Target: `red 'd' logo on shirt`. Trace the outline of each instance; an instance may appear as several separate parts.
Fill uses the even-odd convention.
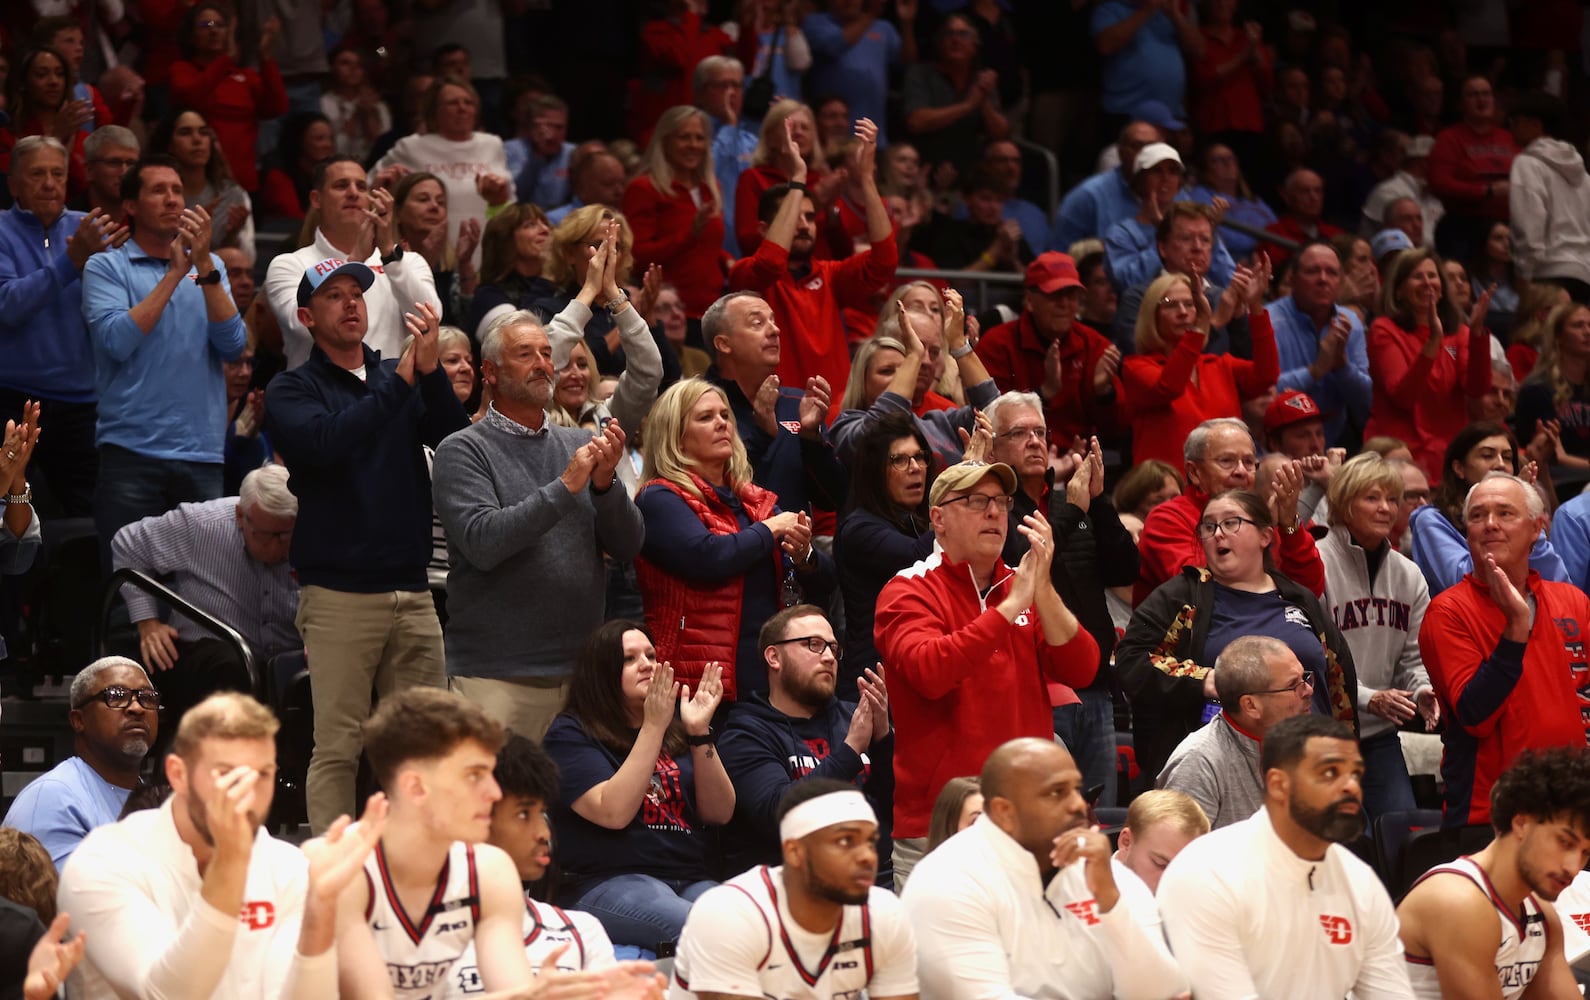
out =
[[[1590,913],[1571,914],[1572,920],[1579,928],[1587,933],[1590,933]]]
[[[1078,918],[1087,926],[1100,925],[1101,921],[1096,912],[1096,900],[1090,899],[1082,901],[1064,904],[1066,909]]]
[[[1327,937],[1331,944],[1344,945],[1351,943],[1353,936],[1350,922],[1345,918],[1326,915],[1321,915],[1319,919]]]
[[[244,902],[241,910],[240,917],[241,923],[250,930],[262,930],[270,928],[274,923],[274,905],[269,901]]]

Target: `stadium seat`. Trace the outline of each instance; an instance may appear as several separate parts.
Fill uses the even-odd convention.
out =
[[[1424,830],[1439,827],[1441,818],[1440,810],[1417,809],[1413,810],[1389,812],[1376,818],[1371,826],[1376,850],[1374,866],[1389,890],[1393,889],[1398,877],[1399,866],[1404,849],[1410,837]]]
[[[1426,829],[1414,834],[1407,840],[1391,889],[1393,899],[1399,902],[1416,880],[1431,868],[1479,850],[1491,842],[1495,832],[1487,825],[1470,825],[1455,829]]]

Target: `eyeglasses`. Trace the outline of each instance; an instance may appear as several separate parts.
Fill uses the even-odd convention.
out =
[[[1042,440],[1047,436],[1046,427],[1040,426],[1028,426],[1016,427],[997,435],[1001,440],[1013,441],[1031,438]]]
[[[227,22],[223,20],[213,19],[202,19],[196,22],[198,28],[226,28]]]
[[[896,470],[904,470],[914,465],[926,468],[930,462],[930,457],[926,452],[918,451],[916,452],[896,454],[888,457],[889,466]]]
[[[1167,297],[1160,300],[1159,307],[1174,311],[1192,311],[1196,309],[1196,305],[1194,301],[1190,299],[1183,299],[1173,300]]]
[[[1249,692],[1254,695],[1277,694],[1289,693],[1301,697],[1305,691],[1311,691],[1313,687],[1313,681],[1311,676],[1305,673],[1294,683],[1286,687]]]
[[[152,687],[135,690],[119,685],[113,685],[86,697],[73,708],[81,709],[94,700],[101,701],[109,708],[115,710],[125,710],[135,698],[140,707],[151,712],[161,708],[160,693]]]
[[[1247,518],[1235,516],[1217,522],[1205,520],[1197,524],[1196,531],[1200,538],[1212,538],[1217,530],[1228,536],[1236,534],[1244,524],[1251,524],[1257,526],[1256,522]]]
[[[942,501],[939,506],[946,506],[956,503],[964,503],[969,511],[980,514],[985,513],[989,508],[991,504],[997,504],[1000,510],[1007,513],[1013,508],[1015,501],[1014,497],[1006,495],[992,495],[980,493],[974,493]]]
[[[101,164],[108,165],[123,170],[129,169],[139,161],[133,158],[94,158],[87,161],[92,164]]]
[[[245,510],[243,514],[243,519],[251,533],[273,541],[284,542],[290,542],[293,534],[293,529],[282,531],[267,531],[256,527],[249,513]]]
[[[812,635],[803,637],[790,638],[769,643],[768,646],[776,646],[799,643],[803,645],[811,653],[821,655],[825,650],[830,651],[836,660],[842,658],[842,647],[837,641],[826,639],[820,636]]]
[[[1209,460],[1223,471],[1229,472],[1240,466],[1252,470],[1256,470],[1258,465],[1257,457],[1250,455],[1236,456],[1226,455]]]

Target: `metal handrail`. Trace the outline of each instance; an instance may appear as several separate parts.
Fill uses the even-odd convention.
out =
[[[108,623],[112,608],[122,585],[131,586],[166,604],[199,627],[231,646],[243,664],[251,680],[256,697],[271,705],[276,700],[265,690],[255,657],[247,641],[233,628],[212,615],[199,609],[165,585],[141,571],[127,567],[115,571],[107,582],[101,604],[99,620],[99,635],[96,645],[101,656],[107,655]]]
[[[1045,162],[1047,168],[1046,199],[1045,210],[1046,218],[1052,219],[1060,203],[1060,171],[1057,157],[1049,148],[1019,137],[1012,137],[1010,141],[1020,149],[1032,152],[1040,156]]]
[[[1243,223],[1227,219],[1223,219],[1220,226],[1235,231],[1261,241],[1273,244],[1289,251],[1294,252],[1301,248],[1303,244],[1288,237]]]

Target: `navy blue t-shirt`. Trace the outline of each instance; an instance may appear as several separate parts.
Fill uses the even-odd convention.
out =
[[[693,763],[688,752],[677,759],[662,750],[654,767],[651,786],[636,816],[622,830],[613,830],[588,821],[573,810],[572,804],[595,786],[615,776],[624,759],[588,736],[570,714],[557,715],[543,739],[543,746],[559,767],[561,796],[554,813],[558,859],[573,884],[569,887],[572,895],[582,894],[594,883],[620,874],[643,873],[667,880],[694,881],[708,879],[696,803]]]
[[[1258,593],[1233,589],[1214,582],[1215,599],[1207,641],[1204,650],[1204,662],[1211,665],[1228,644],[1241,636],[1264,635],[1278,639],[1290,647],[1304,668],[1313,678],[1312,711],[1316,714],[1330,716],[1324,651],[1304,609],[1285,600],[1278,590]]]

